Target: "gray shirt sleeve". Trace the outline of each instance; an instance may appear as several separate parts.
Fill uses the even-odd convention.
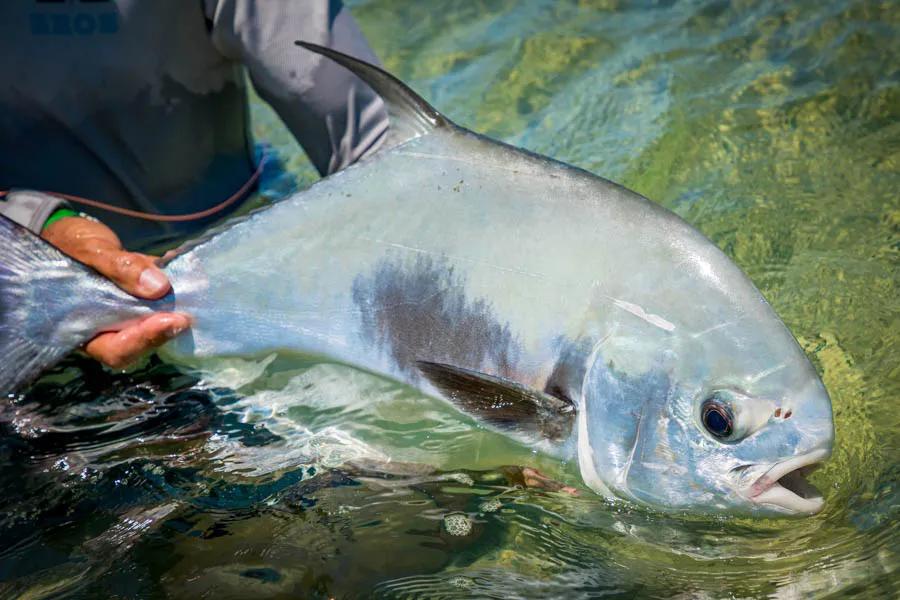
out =
[[[13,190],[0,200],[0,214],[25,227],[36,234],[40,235],[44,224],[47,220],[57,209],[66,205],[65,201],[58,197],[30,190]]]
[[[322,175],[332,173],[375,151],[386,136],[388,124],[387,113],[380,98],[351,73],[335,63],[296,46],[293,42],[300,40],[316,43],[377,63],[377,59],[349,12],[337,0],[205,0],[214,45],[224,56],[242,63],[248,69],[251,80],[259,95],[274,108],[301,145]]]

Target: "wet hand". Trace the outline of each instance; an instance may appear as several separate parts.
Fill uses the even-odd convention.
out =
[[[171,286],[163,271],[156,266],[154,257],[124,250],[119,239],[113,231],[101,223],[75,216],[63,218],[50,224],[42,233],[42,237],[68,255],[92,267],[132,295],[151,300],[161,298],[170,291]],[[137,322],[130,323],[120,330],[101,334],[87,343],[84,349],[88,355],[113,368],[123,368],[137,360],[141,355],[173,338],[190,326],[190,319],[187,315],[176,313],[156,313]]]

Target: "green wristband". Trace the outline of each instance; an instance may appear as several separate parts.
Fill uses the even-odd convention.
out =
[[[81,215],[78,212],[69,208],[62,207],[53,212],[43,224],[42,231],[46,230],[53,223],[67,217],[77,217]]]

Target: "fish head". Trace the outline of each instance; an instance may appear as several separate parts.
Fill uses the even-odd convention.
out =
[[[703,269],[674,269],[656,274],[653,292],[632,302],[604,294],[604,309],[585,364],[577,426],[579,464],[585,483],[600,493],[622,497],[660,510],[761,516],[810,515],[822,509],[824,499],[804,477],[831,454],[834,436],[831,402],[825,388],[802,348],[748,278],[722,253],[702,247],[706,256]]]

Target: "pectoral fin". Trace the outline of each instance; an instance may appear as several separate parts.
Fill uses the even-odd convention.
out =
[[[565,439],[571,431],[575,413],[575,405],[568,399],[555,396],[522,385],[514,381],[479,372],[441,363],[420,361],[416,364],[423,375],[450,400],[463,410],[496,427],[524,434],[538,434],[542,437],[557,441]]]

